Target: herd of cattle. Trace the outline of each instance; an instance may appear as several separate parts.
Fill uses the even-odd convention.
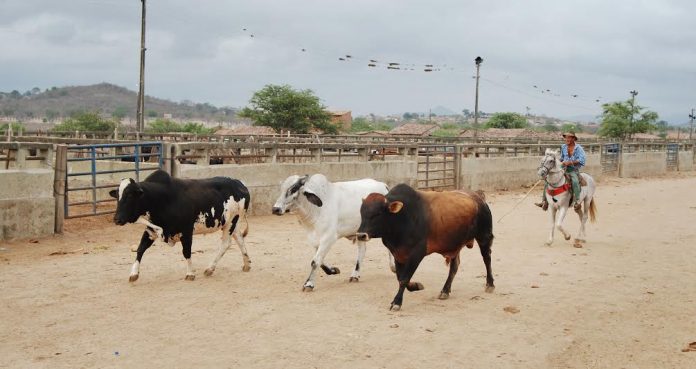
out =
[[[316,250],[303,291],[312,291],[315,287],[315,273],[318,266],[328,275],[340,273],[339,269],[325,263],[325,257],[334,243],[344,237],[357,243],[357,258],[349,282],[359,281],[367,241],[372,238],[380,238],[389,251],[390,268],[396,275],[399,287],[389,309],[398,310],[402,304],[404,290],[415,291],[423,289],[423,285],[411,279],[422,259],[433,252],[443,255],[449,267],[449,274],[438,298],[447,299],[451,291],[451,284],[460,263],[460,252],[463,247],[473,248],[474,239],[479,246],[486,269],[486,292],[493,292],[494,284],[491,268],[492,217],[483,193],[458,191],[433,192],[416,190],[403,183],[389,189],[387,184],[370,179],[331,183],[323,174],[289,176],[281,185],[280,194],[271,211],[279,216],[293,210],[308,233],[308,240]],[[225,177],[198,180],[173,178],[166,172],[157,170],[140,183],[127,178],[109,194],[118,200],[114,220],[115,224],[140,223],[146,226],[137,249],[136,259],[132,266],[129,281],[137,281],[144,252],[158,239],[172,245],[181,242],[187,265],[186,280],[194,280],[191,256],[193,234],[222,231],[222,240],[218,252],[205,271],[206,276],[212,275],[218,262],[235,239],[243,258],[243,271],[250,271],[250,261],[245,244],[248,229],[247,212],[250,202],[250,193],[241,181]]]

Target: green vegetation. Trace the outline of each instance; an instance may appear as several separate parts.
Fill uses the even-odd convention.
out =
[[[602,120],[598,134],[602,137],[625,139],[631,139],[635,133],[645,133],[655,129],[658,116],[657,112],[647,111],[642,111],[646,108],[634,104],[632,100],[628,100],[624,102],[614,102],[601,105],[603,109]]]
[[[0,124],[0,134],[5,135],[6,135],[9,128],[10,126],[14,135],[16,135],[19,130],[25,131],[25,127],[23,123],[19,122],[13,122],[11,123],[4,123]]]
[[[215,128],[207,128],[199,123],[189,122],[182,125],[171,120],[165,119],[157,119],[154,121],[149,123],[146,128],[146,132],[153,133],[165,133],[184,132],[204,135],[208,134],[212,134]]]
[[[70,118],[55,126],[53,130],[56,131],[73,131],[96,132],[111,132],[117,127],[117,123],[111,120],[105,119],[95,112],[80,112],[82,113],[77,113]]]
[[[527,122],[526,118],[521,115],[516,113],[507,112],[505,113],[494,113],[485,125],[485,128],[503,128],[507,129],[512,128],[527,128]]]
[[[441,125],[442,126],[431,135],[438,137],[458,137],[461,132],[466,127],[463,125],[452,123],[446,123]]]
[[[389,131],[393,127],[385,122],[377,121],[379,122],[370,122],[367,118],[363,117],[359,117],[354,119],[353,120],[351,126],[351,132],[354,133],[358,132],[381,131]]]
[[[311,90],[296,91],[287,85],[266,85],[262,90],[256,91],[250,100],[250,106],[243,109],[239,112],[239,116],[252,119],[255,125],[269,126],[278,131],[284,130],[296,133],[307,133],[313,129],[318,129],[328,133],[336,133],[338,128],[330,123],[330,116],[325,107],[320,102],[319,98],[315,96]]]

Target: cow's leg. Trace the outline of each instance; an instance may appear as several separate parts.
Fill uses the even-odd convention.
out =
[[[494,238],[493,234],[488,233],[476,238],[486,269],[486,287],[485,292],[489,293],[493,292],[495,288],[494,284],[494,280],[492,272],[491,262],[492,244]]]
[[[348,282],[358,282],[360,277],[360,268],[363,261],[366,250],[366,245],[365,241],[357,241],[358,247],[357,259],[355,267]]]
[[[396,269],[394,257],[393,256],[389,250],[387,250],[388,254],[389,264],[390,270],[394,273],[396,273]]]
[[[211,276],[215,270],[217,264],[222,257],[229,248],[231,246],[232,240],[231,236],[227,233],[223,233],[223,234],[218,250],[217,254],[208,267],[204,272],[204,276]],[[227,230],[223,230],[223,232],[228,232]]]
[[[234,232],[233,236],[238,245],[243,258],[243,264],[242,271],[246,272],[250,271],[251,267],[250,264],[251,262],[246,249],[245,242],[245,237],[240,234],[239,232]]]
[[[340,270],[334,267],[330,267],[324,264],[323,260],[333,244],[336,240],[336,236],[333,235],[320,238],[318,247],[314,257],[310,265],[311,267],[310,273],[303,287],[303,291],[308,292],[312,291],[315,286],[315,275],[317,267],[321,266],[321,267],[327,275],[339,274]]]
[[[448,277],[446,281],[438,298],[441,299],[448,299],[451,291],[451,285],[455,275],[457,273],[460,262],[460,257],[458,253],[455,258],[450,259],[450,265]]]
[[[182,251],[183,255],[186,260],[187,264],[187,272],[184,280],[191,281],[195,280],[195,274],[192,265],[191,257],[192,239],[192,232],[188,233],[188,232],[181,235],[180,241],[182,245]]]
[[[412,254],[406,263],[402,264],[398,262],[395,262],[397,278],[399,283],[399,289],[390,306],[390,310],[397,311],[401,308],[403,300],[403,294],[406,289],[412,292],[425,289],[422,283],[416,282],[412,282],[411,279],[417,268],[424,256],[424,253],[419,253],[417,254]]]
[[[136,259],[132,266],[129,278],[129,282],[135,282],[139,277],[139,268],[144,252],[153,244],[154,240],[150,236],[149,232],[145,231],[142,236],[140,243],[137,250]]]

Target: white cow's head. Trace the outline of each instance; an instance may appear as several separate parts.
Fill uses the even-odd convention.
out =
[[[280,187],[280,194],[272,209],[272,214],[281,215],[291,210],[293,206],[295,206],[299,196],[304,195],[310,203],[320,207],[322,206],[322,201],[310,190],[305,188],[309,175],[302,176],[292,175],[283,182]]]

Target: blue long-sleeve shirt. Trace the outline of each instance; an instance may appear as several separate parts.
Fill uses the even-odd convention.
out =
[[[561,161],[565,162],[566,161],[578,161],[579,164],[572,166],[567,167],[573,170],[578,170],[584,166],[585,166],[586,159],[584,150],[581,145],[576,143],[572,156],[568,155],[568,147],[566,143],[561,146]]]

